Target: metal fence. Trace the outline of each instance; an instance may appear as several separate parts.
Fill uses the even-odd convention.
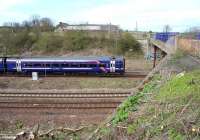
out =
[[[170,38],[175,36],[179,34],[178,32],[161,32],[159,33],[155,33],[154,37],[153,37],[155,40],[159,40],[163,42],[167,42],[169,39]]]

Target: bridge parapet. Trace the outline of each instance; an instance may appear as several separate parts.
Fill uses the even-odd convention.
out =
[[[163,42],[159,40],[157,40],[151,39],[150,41],[152,44],[152,46],[156,46],[158,48],[162,51],[166,53],[167,54],[173,54],[176,50],[177,46],[176,48],[176,42],[175,44],[171,44]]]
[[[152,45],[152,46],[156,46],[158,48],[162,51],[166,53],[167,54],[171,54],[175,52],[177,47],[177,36],[180,34],[177,32],[158,32],[154,34],[150,40]]]

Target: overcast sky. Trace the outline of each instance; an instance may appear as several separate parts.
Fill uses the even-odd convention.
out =
[[[30,19],[31,15],[40,15],[40,17],[51,17],[56,25],[59,21],[66,22],[72,24],[86,23],[86,22],[90,23],[105,24],[110,23],[118,25],[123,29],[134,30],[137,22],[139,30],[146,31],[152,30],[153,31],[162,31],[164,25],[168,24],[172,27],[173,31],[184,31],[190,27],[200,25],[200,0],[0,0],[0,25],[6,22],[20,22],[26,19]]]

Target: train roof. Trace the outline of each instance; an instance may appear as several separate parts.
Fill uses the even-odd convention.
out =
[[[38,60],[36,61],[40,60],[42,61],[45,60],[56,60],[54,61],[58,60],[57,61],[61,60],[59,61],[66,60],[77,60],[75,61],[80,60],[93,60],[106,61],[110,61],[113,57],[107,56],[72,56],[70,57],[26,57],[12,58],[8,58],[8,60],[13,61],[15,61],[17,59],[22,59],[20,60],[24,61],[22,60],[27,61],[31,60],[29,61]],[[114,57],[114,58],[118,60],[118,59],[122,59],[124,57],[122,57],[116,56],[118,57]]]

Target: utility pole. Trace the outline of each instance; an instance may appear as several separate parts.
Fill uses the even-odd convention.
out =
[[[108,25],[108,29],[109,39],[111,38],[111,21]]]
[[[137,33],[138,30],[138,24],[136,20],[136,28],[135,29]]]
[[[154,57],[153,64],[153,68],[155,68],[156,64],[157,52],[157,48],[158,47],[154,46]]]
[[[136,28],[135,26],[136,34],[136,39],[138,39],[138,24],[136,20]]]

